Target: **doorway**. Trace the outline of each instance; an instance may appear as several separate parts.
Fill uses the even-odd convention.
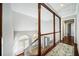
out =
[[[71,36],[71,23],[69,23],[68,26],[68,36]]]
[[[64,33],[65,31],[64,35],[63,42],[68,44],[73,45],[74,43],[74,19],[69,19],[71,20],[67,20],[63,23],[65,24],[64,29]]]

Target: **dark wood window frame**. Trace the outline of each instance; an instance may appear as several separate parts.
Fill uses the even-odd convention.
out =
[[[53,41],[55,47],[55,33],[60,33],[60,42],[61,40],[61,18],[53,11],[45,4],[43,3],[38,3],[38,56],[39,56],[43,55],[41,53],[41,36],[46,35],[48,35],[53,34],[54,38],[54,43]],[[54,32],[41,34],[41,6],[42,6],[52,13],[53,15],[53,25],[54,27],[53,28]],[[55,17],[56,15],[59,19],[59,32],[55,32]],[[50,49],[49,47],[48,51]],[[43,56],[45,54],[44,52]],[[46,52],[47,52],[47,51],[46,50]]]

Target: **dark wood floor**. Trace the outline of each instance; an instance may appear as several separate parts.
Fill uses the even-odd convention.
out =
[[[64,36],[62,42],[70,45],[74,45],[74,37],[70,36]]]

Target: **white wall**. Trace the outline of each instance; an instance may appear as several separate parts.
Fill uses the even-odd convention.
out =
[[[13,11],[12,12],[12,17],[13,21],[14,31],[36,31],[37,29],[36,19],[30,16],[26,15]]]
[[[38,15],[37,17],[38,13],[38,3],[12,3],[11,6],[12,10],[22,14],[30,16],[35,18],[38,19]]]
[[[78,53],[79,51],[79,3],[77,9],[78,9],[77,14],[77,22],[76,20],[77,24],[77,39],[78,49]]]
[[[10,4],[3,4],[3,15],[2,26],[3,32],[2,30],[3,36],[3,44],[2,49],[3,47],[2,51],[3,51],[2,55],[5,56],[12,56],[13,54],[13,47],[14,41],[13,36],[13,32],[12,19],[12,12],[10,6]]]
[[[23,52],[23,50],[25,49],[21,43],[19,42],[19,37],[24,35],[29,35],[30,39],[27,39],[30,40],[30,44],[32,40],[32,37],[34,33],[34,31],[37,31],[37,26],[38,24],[36,23],[37,20],[35,18],[27,15],[24,15],[24,14],[12,10],[12,20],[13,20],[13,27],[14,27],[14,31],[17,31],[19,34],[18,35],[20,35],[18,38],[17,33],[15,34],[15,37],[16,39],[15,39],[15,43],[14,43],[14,53],[16,56],[18,53]],[[24,44],[24,45],[26,45]],[[32,36],[31,36],[32,35]],[[16,37],[17,37],[17,38]],[[31,40],[30,39],[31,39]],[[29,43],[29,42],[28,43]],[[28,45],[28,44],[27,45]]]

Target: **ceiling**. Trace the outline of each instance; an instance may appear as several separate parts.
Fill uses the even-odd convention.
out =
[[[12,3],[11,6],[12,10],[22,14],[27,15],[32,17],[37,18],[37,17],[38,13],[37,15],[38,9],[37,10],[38,6],[37,8],[38,5],[34,3]]]
[[[50,3],[51,6],[55,11],[56,12],[62,17],[71,16],[69,15],[74,15],[76,11],[76,3]]]
[[[19,4],[15,3],[17,4],[12,3],[11,6],[12,10],[18,12],[22,14],[27,15],[31,17],[33,17],[37,19],[38,19],[38,5],[35,3],[17,3]],[[48,6],[49,4],[52,10],[53,10],[58,14],[60,15],[58,16],[64,17],[71,16],[69,15],[74,15],[76,10],[76,4],[74,3],[48,3]],[[41,17],[44,21],[48,21],[52,19],[51,17],[52,15],[49,11],[44,8],[42,8],[42,17]]]
[[[12,10],[18,13],[20,13],[28,16],[33,18],[38,19],[38,4],[34,3],[22,3],[16,4],[18,3],[14,4],[15,3],[11,4],[11,6]],[[48,21],[52,19],[52,15],[48,10],[43,7],[41,7],[41,19],[44,21]]]

